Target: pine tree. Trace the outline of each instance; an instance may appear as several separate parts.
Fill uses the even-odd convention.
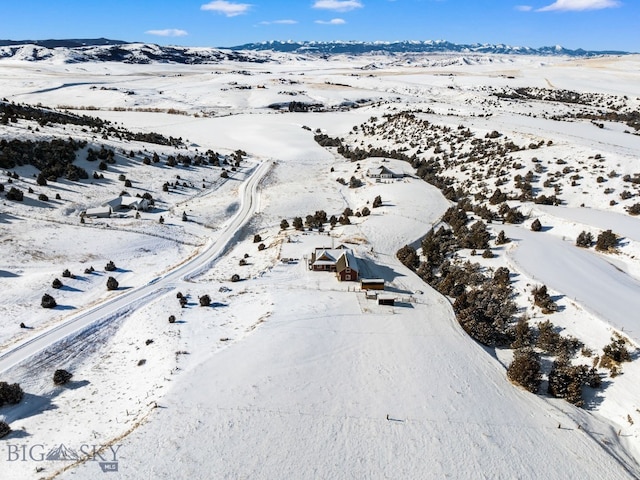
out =
[[[538,355],[531,348],[523,348],[525,349],[516,350],[513,361],[507,370],[507,377],[513,382],[521,386],[532,393],[536,393],[540,385],[542,376],[540,370],[540,360]]]

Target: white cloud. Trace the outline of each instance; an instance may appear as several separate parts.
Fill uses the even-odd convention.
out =
[[[297,22],[299,21],[288,19],[281,19],[283,20],[267,21],[261,21],[260,24],[263,25],[270,25],[274,24],[291,25],[299,23]]]
[[[178,29],[162,29],[160,30],[149,30],[144,33],[157,36],[172,37],[176,37],[187,36],[188,32],[184,30]]]
[[[547,6],[538,9],[539,12],[550,11],[576,11],[593,10],[617,7],[622,4],[617,0],[556,0],[555,2]]]
[[[534,7],[527,5],[517,5],[515,8],[516,10],[524,12],[528,12],[534,9],[532,8]]]
[[[251,4],[237,3],[229,2],[225,0],[215,0],[201,6],[201,10],[212,11],[226,15],[228,17],[238,16],[239,15],[246,14],[252,6]]]
[[[346,24],[346,20],[339,18],[335,18],[328,21],[319,20],[315,21],[315,23],[325,25],[341,25]]]
[[[314,4],[313,3],[313,8],[319,9],[332,10],[343,12],[352,10],[363,7],[363,4],[358,0],[316,0]]]

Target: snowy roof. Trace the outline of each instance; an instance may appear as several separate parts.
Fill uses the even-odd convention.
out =
[[[347,268],[350,268],[355,271],[359,271],[358,263],[356,257],[348,250],[344,250],[342,255],[338,259],[336,263],[336,271],[340,272]]]

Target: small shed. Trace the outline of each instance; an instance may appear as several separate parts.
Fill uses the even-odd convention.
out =
[[[378,305],[383,305],[394,306],[395,304],[395,297],[387,296],[378,296]]]
[[[385,284],[384,279],[374,278],[362,278],[360,282],[362,290],[384,290]]]

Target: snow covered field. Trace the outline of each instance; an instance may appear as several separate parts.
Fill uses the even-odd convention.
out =
[[[24,202],[2,201],[0,210],[0,381],[19,382],[26,394],[20,405],[0,407],[0,416],[15,430],[0,441],[1,478],[99,478],[103,469],[118,467],[112,478],[635,478],[640,477],[640,370],[635,349],[640,340],[640,221],[625,211],[638,201],[638,184],[623,179],[639,172],[640,138],[621,122],[609,121],[601,128],[588,121],[551,118],[575,108],[564,103],[535,100],[497,100],[495,88],[537,87],[626,97],[630,109],[640,105],[639,57],[579,60],[539,57],[496,56],[460,62],[441,57],[406,64],[389,56],[292,61],[281,55],[278,62],[263,64],[224,63],[202,66],[0,62],[2,97],[11,102],[48,106],[99,117],[136,132],[155,132],[184,140],[184,147],[159,146],[112,136],[106,139],[75,126],[22,120],[0,126],[0,139],[76,138],[87,140],[76,161],[91,174],[98,166],[85,159],[89,146],[113,148],[117,156],[98,179],[36,183],[34,166],[13,167],[19,178],[0,183],[25,190]],[[616,331],[632,341],[632,359],[615,378],[601,367],[603,387],[586,393],[585,408],[516,387],[504,375],[513,351],[480,346],[459,327],[450,302],[397,260],[396,250],[425,236],[451,204],[438,189],[417,177],[409,162],[371,157],[353,163],[313,141],[315,132],[341,138],[352,146],[426,151],[410,128],[367,137],[363,127],[404,111],[416,111],[435,126],[469,128],[478,139],[495,130],[519,144],[544,142],[545,147],[508,153],[525,168],[500,174],[502,191],[515,191],[515,175],[541,165],[536,191],[554,194],[543,173],[572,168],[560,176],[562,206],[517,203],[528,218],[520,225],[487,224],[494,237],[502,229],[513,242],[496,248],[492,260],[461,250],[458,255],[492,268],[510,267],[518,305],[532,323],[548,319],[598,354]],[[353,282],[339,282],[332,273],[310,271],[306,263],[314,248],[343,245],[352,249],[367,277],[383,278],[396,306],[377,305]],[[150,192],[157,204],[153,210],[80,221],[81,212],[116,197],[124,189],[132,195]],[[320,210],[339,217],[347,207],[360,212],[366,205],[372,213],[317,233],[279,226]],[[583,229],[596,235],[608,228],[622,237],[615,254],[576,248],[575,238]],[[474,193],[495,190],[494,180],[472,176],[491,168],[488,161],[468,168],[452,167],[449,174]],[[200,155],[211,149],[230,162],[226,165],[166,165],[168,155]],[[561,309],[550,316],[531,306],[531,286],[546,283]],[[323,112],[280,112],[269,105],[293,101],[323,104]],[[376,182],[364,173],[382,164],[406,177]],[[52,462],[38,457],[61,445],[78,453]],[[61,387],[50,380],[57,367],[73,372],[72,383]],[[39,299],[46,290],[56,297],[58,308],[42,310]],[[54,332],[83,315],[87,322],[63,336]],[[104,284],[111,274],[121,285],[109,292]],[[28,346],[45,334],[45,351]],[[540,233],[528,228],[535,217],[545,226]],[[36,200],[39,193],[62,198],[46,203]],[[16,363],[16,346],[32,355]],[[160,163],[142,163],[155,151],[162,157]],[[119,267],[115,273],[103,271],[109,259]],[[65,283],[59,291],[49,287],[57,276]],[[178,304],[177,291],[188,297],[185,309]],[[208,308],[198,305],[203,294],[212,297]],[[236,168],[231,161],[238,149],[244,153]],[[364,185],[349,189],[352,175]],[[66,267],[77,277],[61,278]],[[378,194],[383,206],[371,207]],[[120,175],[132,181],[125,189]]]

